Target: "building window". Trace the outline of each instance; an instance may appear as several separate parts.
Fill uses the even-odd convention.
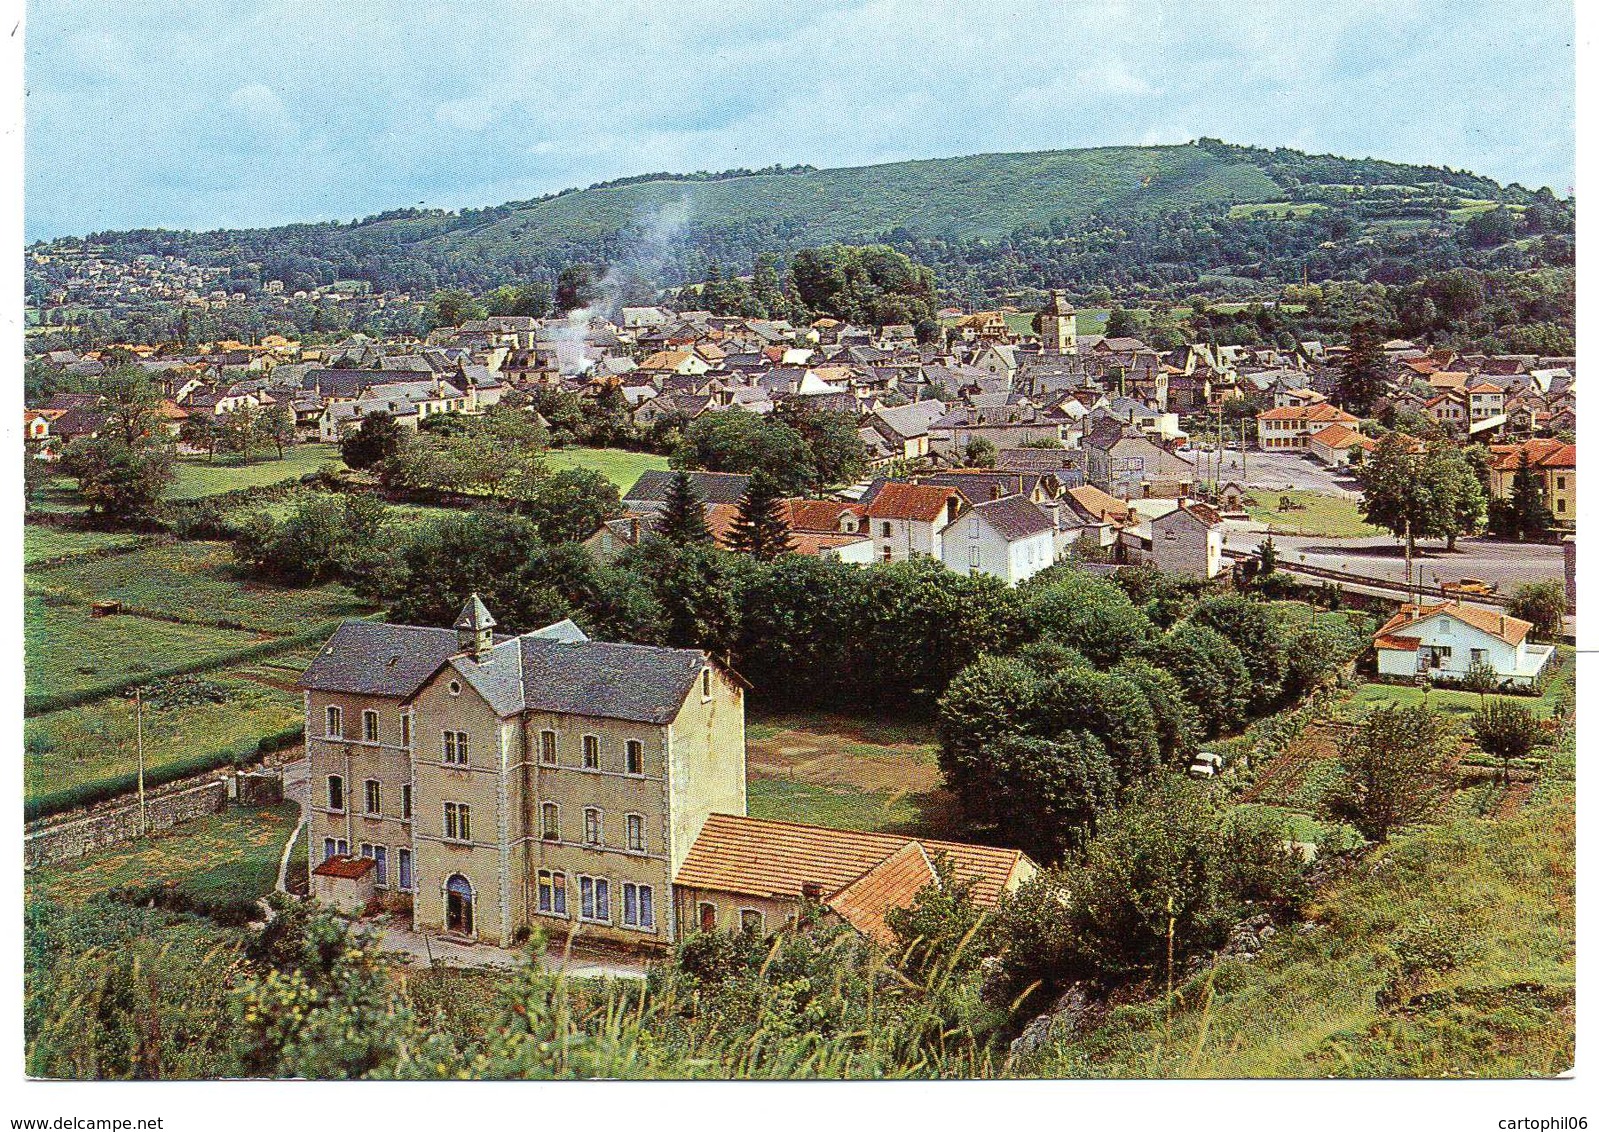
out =
[[[632,851],[641,852],[645,850],[645,829],[643,815],[629,814],[626,819],[627,848]]]
[[[443,763],[451,765],[466,765],[468,758],[468,740],[467,733],[463,731],[444,731],[443,736]]]
[[[411,744],[411,729],[412,719],[410,713],[404,713],[401,718],[401,745],[405,747],[409,748]]]
[[[401,786],[401,819],[409,821],[412,816],[412,785],[408,783]]]
[[[326,724],[325,735],[330,738],[342,738],[342,710],[338,706],[330,705],[326,709]]]
[[[584,834],[585,842],[590,845],[601,845],[603,841],[603,821],[602,810],[591,807],[584,810]]]
[[[1556,499],[1556,512],[1562,514],[1566,512],[1566,501],[1563,497]]]
[[[327,801],[328,809],[337,812],[344,811],[344,782],[341,775],[329,775],[327,779]]]
[[[591,735],[586,735],[582,737],[583,761],[583,768],[589,770],[599,770],[599,740],[597,736]]]
[[[972,545],[969,549],[969,565],[974,569],[978,568],[981,564],[981,554],[980,547],[976,545]]]
[[[639,775],[643,774],[642,761],[642,754],[643,746],[640,740],[628,740],[626,744],[626,773],[633,775]]]
[[[414,889],[414,878],[412,854],[411,850],[406,848],[399,848],[397,856],[399,888],[405,891],[410,891]]]
[[[740,925],[741,931],[758,937],[764,936],[764,917],[762,912],[756,909],[747,908],[740,910]]]
[[[892,548],[886,545],[882,548],[881,561],[885,562],[891,562],[893,558]]]
[[[365,813],[372,815],[381,815],[381,784],[379,780],[369,778],[365,783]]]
[[[623,889],[624,899],[624,907],[623,920],[624,926],[647,930],[653,930],[655,926],[653,907],[653,886],[630,883],[624,883]]]
[[[449,681],[448,690],[449,695],[454,696],[458,696],[462,690],[459,681]]]
[[[387,850],[385,846],[362,843],[360,847],[361,857],[371,859],[375,862],[375,884],[380,887],[387,887]]]
[[[324,844],[324,855],[323,860],[325,861],[341,854],[340,847],[341,842],[334,838],[330,837],[325,839]]]
[[[610,921],[608,879],[584,876],[580,878],[580,918],[588,921],[608,923]]]
[[[538,893],[537,906],[540,913],[563,916],[567,915],[566,874],[548,870],[540,870],[537,875]]]
[[[558,841],[560,837],[559,828],[559,808],[557,804],[550,802],[546,802],[541,806],[542,822],[542,837],[546,840]]]
[[[369,743],[377,743],[379,739],[379,716],[376,710],[365,710],[362,714],[362,740]]]
[[[892,524],[886,521],[881,524],[881,537],[892,537]]]
[[[446,840],[471,841],[470,816],[470,805],[446,801],[444,805],[444,836]]]
[[[698,904],[698,919],[699,931],[707,933],[717,931],[717,909],[714,903],[707,901],[703,901]]]
[[[556,733],[552,730],[543,730],[540,735],[540,761],[545,764],[554,765],[557,761]]]

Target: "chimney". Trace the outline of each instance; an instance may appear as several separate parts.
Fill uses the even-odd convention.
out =
[[[636,515],[630,519],[629,527],[631,542],[635,545],[639,544],[641,540],[641,527],[640,520]]]
[[[816,882],[807,881],[802,883],[801,888],[802,897],[807,901],[816,902],[822,899],[823,891],[822,886]]]

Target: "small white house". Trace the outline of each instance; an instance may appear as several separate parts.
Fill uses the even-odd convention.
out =
[[[1374,641],[1379,675],[1409,678],[1425,673],[1440,681],[1461,680],[1475,663],[1489,664],[1502,682],[1524,685],[1535,682],[1554,654],[1554,646],[1533,644],[1528,639],[1531,623],[1481,607],[1450,602],[1418,606],[1406,604],[1377,633]]]
[[[1055,557],[1055,526],[1052,518],[1025,496],[1011,495],[979,503],[959,515],[943,532],[942,557],[947,569],[972,574],[988,574],[1013,586],[1052,565]]]

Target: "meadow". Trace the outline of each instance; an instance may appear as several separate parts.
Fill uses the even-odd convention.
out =
[[[265,486],[302,477],[315,472],[331,462],[337,471],[344,469],[338,444],[309,443],[286,447],[282,460],[278,459],[273,448],[254,455],[248,464],[236,456],[217,456],[214,460],[203,457],[186,457],[176,462],[174,479],[165,493],[165,498],[172,500],[194,499],[245,488]]]
[[[26,900],[47,899],[66,904],[79,904],[91,897],[116,888],[170,884],[181,894],[202,903],[219,904],[260,898],[273,890],[284,847],[299,822],[299,806],[291,801],[266,809],[235,807],[179,825],[171,829],[101,850],[72,861],[38,868],[25,875]]]
[[[208,674],[202,679],[217,686],[226,700],[163,708],[148,706],[143,713],[143,747],[147,772],[223,748],[240,747],[297,725],[303,721],[303,700],[291,687],[297,673],[278,672],[280,687],[263,683],[257,669],[242,668]],[[25,719],[24,730],[24,784],[26,797],[31,798],[137,771],[138,759],[135,708],[130,697],[114,696]]]
[[[31,566],[40,562],[85,553],[136,547],[143,541],[141,536],[129,533],[77,530],[25,523],[23,530],[24,567]]]
[[[234,565],[230,544],[194,542],[157,545],[117,557],[71,562],[30,575],[28,592],[80,605],[102,600],[116,600],[135,610],[184,621],[222,625],[277,635],[302,631],[322,622],[371,611],[343,587],[329,586],[313,589],[287,589],[246,580]]]
[[[923,724],[812,713],[778,714],[754,712],[747,725],[748,805],[750,816],[852,829],[937,837],[956,836],[954,798],[943,789],[932,730]]]
[[[552,473],[574,468],[594,470],[609,478],[622,494],[626,493],[645,471],[664,470],[668,467],[667,458],[656,454],[619,449],[573,448],[549,449],[545,455],[545,464]]]
[[[1251,519],[1264,525],[1273,533],[1311,537],[1342,538],[1368,537],[1384,534],[1384,529],[1367,523],[1360,512],[1358,500],[1351,498],[1304,490],[1270,491],[1255,491],[1256,503],[1246,507]],[[1296,506],[1292,510],[1279,510],[1280,499],[1285,496]]]
[[[28,695],[69,693],[172,664],[216,658],[261,642],[261,635],[250,631],[225,629],[124,616],[91,618],[85,604],[57,604],[31,593],[25,597],[26,690]]]

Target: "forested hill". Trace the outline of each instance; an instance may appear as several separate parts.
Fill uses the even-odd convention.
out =
[[[1574,204],[1451,169],[1237,146],[1206,139],[1191,144],[985,155],[826,170],[803,166],[731,173],[634,177],[534,200],[460,212],[401,210],[353,222],[200,233],[149,230],[96,234],[89,239],[115,258],[172,253],[198,264],[230,267],[235,285],[247,290],[276,278],[293,291],[346,279],[418,294],[453,284],[480,290],[506,282],[549,280],[569,263],[630,264],[661,287],[704,278],[713,262],[725,271],[748,272],[756,256],[837,241],[890,243],[937,269],[942,288],[953,297],[975,301],[1034,288],[1149,290],[1170,295],[1202,288],[1213,295],[1258,293],[1264,285],[1308,279],[1408,279],[1423,271],[1459,266],[1517,268],[1569,263]]]

